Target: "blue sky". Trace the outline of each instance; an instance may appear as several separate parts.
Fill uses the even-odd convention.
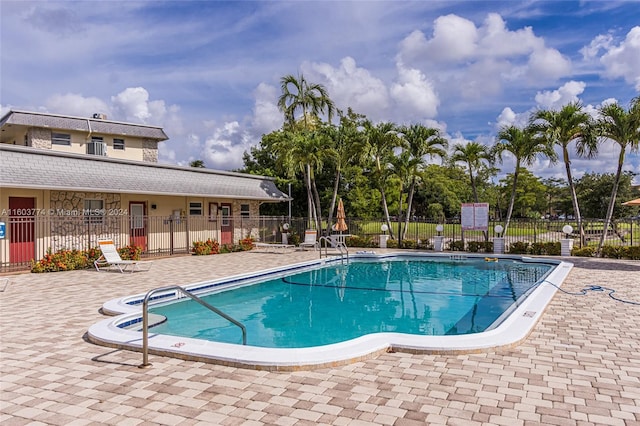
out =
[[[86,116],[102,111],[111,119],[163,126],[171,139],[161,145],[160,162],[183,164],[201,158],[209,168],[228,170],[242,166],[242,153],[259,142],[261,135],[281,127],[283,119],[275,104],[280,93],[279,80],[283,75],[303,73],[308,80],[325,85],[339,109],[350,107],[376,121],[393,121],[399,124],[421,123],[437,127],[454,143],[474,140],[491,145],[500,125],[523,123],[535,108],[554,108],[578,99],[594,114],[598,105],[615,99],[626,108],[631,99],[640,95],[640,1],[418,1],[324,1],[202,1],[0,1],[0,112],[17,109]],[[572,165],[577,178],[586,172],[615,172],[619,150],[611,144],[603,144],[596,160],[574,159]],[[563,166],[541,160],[529,169],[541,177],[565,177]],[[640,154],[629,155],[626,169],[640,173]],[[514,163],[506,157],[502,169],[510,173]]]

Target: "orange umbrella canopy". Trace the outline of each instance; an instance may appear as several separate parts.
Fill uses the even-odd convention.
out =
[[[336,216],[337,220],[335,227],[336,230],[342,232],[348,230],[347,225],[345,220],[346,218],[344,207],[342,199],[339,199]]]
[[[622,205],[627,206],[640,206],[640,198],[636,198],[638,199],[631,200],[624,203],[622,203]]]

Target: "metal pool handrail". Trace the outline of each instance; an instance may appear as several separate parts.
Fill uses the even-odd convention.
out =
[[[176,290],[217,314],[241,328],[243,345],[246,345],[246,327],[241,323],[203,300],[194,294],[179,286],[168,286],[150,290],[144,297],[142,308],[143,316],[143,345],[142,349],[143,353],[143,361],[139,368],[145,368],[152,365],[148,362],[148,309],[149,301],[153,294],[164,291]]]
[[[328,256],[328,249],[330,246],[338,250],[341,257],[342,262],[344,262],[345,252],[346,254],[347,263],[349,263],[349,254],[348,249],[345,243],[341,241],[334,242],[329,238],[325,236],[319,237],[318,243],[320,254],[320,258],[322,258],[322,251],[324,247],[325,252],[325,256]],[[326,243],[323,245],[322,243]]]

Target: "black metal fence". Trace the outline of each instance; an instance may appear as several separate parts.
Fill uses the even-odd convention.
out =
[[[189,254],[194,242],[211,239],[223,244],[238,244],[239,240],[248,237],[260,242],[273,243],[283,243],[283,230],[288,244],[298,244],[306,229],[312,227],[308,219],[277,216],[240,216],[210,217],[205,216],[169,217],[139,216],[0,216],[0,226],[4,223],[4,238],[0,239],[0,272],[28,269],[31,265],[31,261],[40,259],[48,253],[64,249],[88,250],[96,247],[99,238],[111,238],[118,247],[136,244],[143,248],[143,257],[182,255]],[[563,231],[564,225],[572,225],[573,231],[569,237],[574,239],[574,247],[597,245],[603,232],[603,220],[588,219],[583,221],[583,239],[574,221],[544,220],[513,220],[504,238],[506,252],[515,243],[537,243],[558,242],[567,236]],[[441,223],[425,220],[411,220],[404,237],[405,246],[429,249],[438,235],[444,240],[443,250],[467,250],[470,242],[490,241],[498,235],[494,229],[495,225],[505,225],[500,222],[489,222],[488,231],[463,231],[459,221],[448,220]],[[384,220],[363,220],[346,218],[348,229],[344,234],[354,237],[349,241],[378,247],[381,235],[392,235],[397,242],[398,224],[395,220],[383,231]],[[616,220],[605,234],[605,244],[617,246],[640,246],[640,221],[636,219]],[[319,236],[331,233],[320,229]],[[328,229],[327,222],[323,221],[323,227]]]

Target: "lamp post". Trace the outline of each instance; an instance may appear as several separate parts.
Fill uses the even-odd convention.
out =
[[[573,227],[570,225],[566,225],[562,228],[562,232],[565,234],[565,238],[561,240],[561,256],[571,256],[571,252],[573,247],[573,241],[570,237],[573,232]]]
[[[440,252],[443,251],[443,242],[444,238],[442,235],[443,229],[444,231],[444,227],[442,224],[438,224],[436,227],[437,236],[434,237],[434,251]]]
[[[381,225],[381,230],[384,234],[380,235],[380,240],[379,244],[380,248],[387,248],[387,243],[389,236],[385,233],[388,231],[388,227],[385,223]]]
[[[502,237],[502,233],[504,229],[502,225],[499,224],[494,227],[494,231],[497,236],[493,238],[493,252],[497,254],[503,254],[504,252],[504,247],[505,243],[504,241],[504,237]]]

